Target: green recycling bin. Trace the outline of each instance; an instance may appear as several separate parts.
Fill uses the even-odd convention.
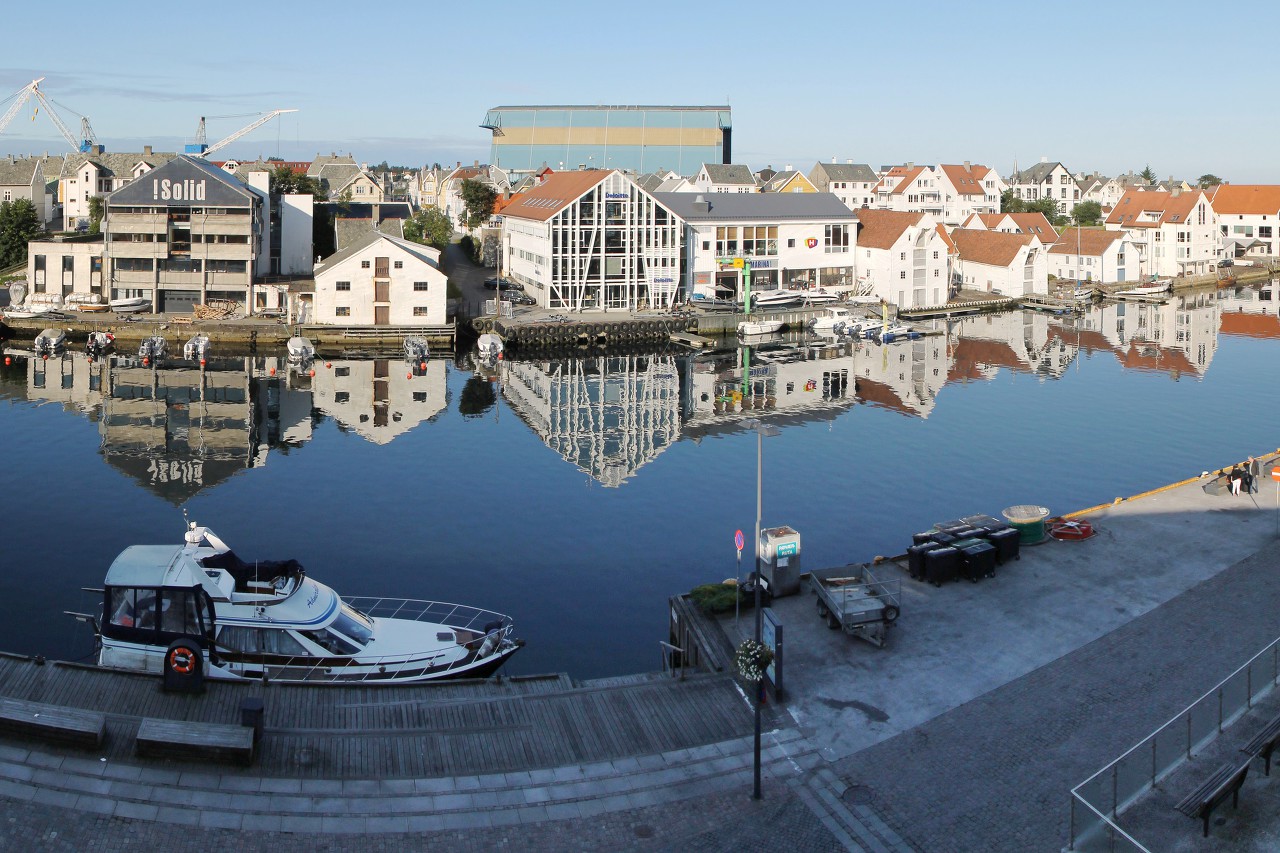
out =
[[[1046,534],[1044,520],[1049,514],[1049,509],[1041,506],[1033,505],[1016,505],[1003,510],[1002,513],[1012,526],[1019,531],[1021,544],[1034,544],[1044,541]]]

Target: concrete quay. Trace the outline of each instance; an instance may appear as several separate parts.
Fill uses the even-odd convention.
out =
[[[144,842],[180,851],[213,845],[250,849],[382,848],[686,850],[1057,850],[1067,845],[1070,789],[1168,719],[1280,633],[1270,605],[1280,594],[1280,562],[1276,547],[1276,484],[1268,478],[1254,496],[1208,494],[1191,471],[1192,480],[1088,512],[1101,533],[1085,542],[1053,542],[1031,548],[990,580],[934,587],[904,579],[903,611],[883,650],[826,629],[808,592],[774,602],[787,628],[787,704],[766,707],[763,801],[751,801],[750,706],[727,675],[693,675],[683,683],[653,674],[577,685],[563,677],[474,688],[463,684],[404,697],[367,688],[346,699],[285,698],[285,687],[271,686],[263,763],[251,770],[139,760],[132,756],[127,733],[141,715],[205,720],[230,711],[238,694],[215,684],[206,698],[172,697],[118,675],[4,659],[0,694],[109,710],[109,745],[103,755],[67,752],[14,738],[0,741],[0,844],[17,849],[118,849]],[[1273,837],[1278,828],[1260,795],[1245,790],[1239,812],[1223,811],[1228,827],[1247,819]],[[1174,813],[1167,836],[1217,850],[1222,838],[1200,845],[1199,824]],[[1271,785],[1259,772],[1248,785]]]

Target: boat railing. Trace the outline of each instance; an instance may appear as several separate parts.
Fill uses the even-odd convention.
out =
[[[469,606],[443,602],[409,599],[343,596],[342,601],[368,617],[437,623],[451,628],[486,633],[493,622],[498,622],[504,627],[510,626],[513,620],[508,616],[495,612]]]

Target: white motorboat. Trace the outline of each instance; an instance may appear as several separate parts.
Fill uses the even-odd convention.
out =
[[[1113,293],[1117,297],[1152,297],[1165,295],[1171,292],[1172,284],[1172,279],[1161,279]]]
[[[89,334],[86,345],[86,353],[90,359],[94,359],[108,351],[114,344],[115,336],[108,332],[97,331]]]
[[[405,359],[412,364],[419,365],[427,361],[429,357],[429,342],[425,338],[418,336],[406,336],[403,341],[403,348]]]
[[[767,319],[763,320],[749,320],[738,323],[738,336],[747,337],[772,334],[781,330],[784,324],[782,320],[774,320]]]
[[[117,313],[141,313],[151,310],[152,304],[150,300],[144,297],[137,297],[123,299],[111,300],[108,304],[111,310]]]
[[[37,355],[46,355],[51,354],[63,348],[66,342],[66,334],[64,330],[53,328],[45,328],[34,340],[34,350]]]
[[[51,305],[37,305],[23,304],[8,308],[3,311],[3,317],[6,319],[31,319],[45,316],[56,312],[56,309]]]
[[[65,310],[74,311],[92,310],[99,310],[106,307],[100,294],[91,292],[81,292],[68,294],[64,300]]]
[[[106,573],[102,614],[93,619],[100,641],[99,666],[166,676],[166,685],[188,687],[202,678],[288,682],[392,684],[491,675],[524,644],[513,637],[513,621],[503,614],[460,605],[416,600],[342,598],[332,589],[308,577],[297,560],[244,562],[212,532],[191,522],[182,545],[134,545],[119,554]]]
[[[167,353],[167,342],[162,336],[154,335],[143,339],[139,346],[138,356],[145,364],[151,361],[157,361],[165,357]]]
[[[183,352],[185,360],[198,361],[202,363],[207,359],[210,349],[211,343],[209,337],[203,334],[197,334],[190,339],[184,346]]]
[[[289,360],[296,362],[302,362],[314,358],[316,350],[314,346],[310,340],[301,336],[293,336],[287,340],[286,347]]]
[[[842,307],[829,307],[824,309],[824,313],[812,319],[808,325],[810,329],[820,332],[831,331],[842,325],[846,325],[856,319],[849,309]]]
[[[839,301],[839,295],[822,289],[802,291],[799,292],[802,303],[815,306],[832,304]]]
[[[776,289],[775,290],[757,291],[752,293],[752,307],[756,309],[788,307],[798,305],[801,299],[801,294],[795,291]]]
[[[836,331],[840,334],[856,338],[863,338],[867,337],[867,333],[881,324],[879,320],[864,317],[852,319],[837,327]]]
[[[477,348],[479,356],[483,360],[492,360],[502,353],[504,347],[502,339],[497,335],[490,333],[485,333],[479,336],[477,343]]]

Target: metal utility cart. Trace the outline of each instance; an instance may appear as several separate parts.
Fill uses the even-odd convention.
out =
[[[865,565],[851,565],[843,567],[820,570],[809,573],[809,583],[817,597],[818,616],[825,619],[829,628],[839,628],[849,635],[862,639],[879,647],[884,647],[888,628],[899,616],[901,604],[901,580],[880,581],[870,567]]]

